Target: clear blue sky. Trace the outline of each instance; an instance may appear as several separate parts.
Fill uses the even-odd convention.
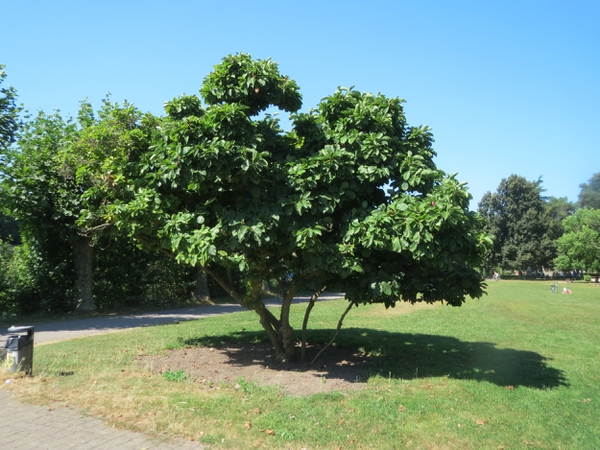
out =
[[[30,111],[58,109],[66,115],[75,115],[79,101],[87,97],[96,107],[109,91],[114,101],[128,100],[143,110],[162,115],[162,103],[184,93],[198,93],[203,78],[225,55],[244,51],[256,58],[271,58],[280,63],[280,69],[299,83],[304,100],[303,110],[307,110],[339,86],[353,86],[357,89],[404,99],[407,118],[411,125],[427,124],[434,130],[437,166],[468,183],[474,210],[485,191],[495,191],[501,179],[514,173],[536,181],[541,175],[547,195],[577,200],[580,185],[600,169],[600,3],[596,0],[440,1],[337,1],[220,1],[182,0],[28,1],[5,0],[0,3],[0,63],[6,64],[7,82],[18,90],[20,100]]]

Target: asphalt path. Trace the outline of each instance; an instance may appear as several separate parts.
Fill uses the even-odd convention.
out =
[[[246,310],[237,304],[219,304],[212,305],[173,309],[143,313],[108,316],[101,316],[83,319],[74,319],[51,322],[15,323],[14,326],[35,326],[34,342],[38,344],[111,332],[115,332],[134,328],[173,323],[204,318],[220,314],[231,313]],[[7,328],[0,330],[0,354],[7,338],[10,334]],[[343,294],[337,293],[320,295],[319,300],[329,300],[343,298]],[[293,303],[307,302],[311,297],[307,296],[299,296],[294,298]],[[269,307],[274,307],[282,305],[275,299],[270,299],[264,302]]]

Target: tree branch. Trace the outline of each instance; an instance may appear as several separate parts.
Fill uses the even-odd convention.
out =
[[[207,266],[203,266],[202,269],[214,279],[232,298],[242,306],[244,306],[244,296],[235,289],[232,283],[222,278],[218,273]]]
[[[103,223],[105,224],[98,225],[94,227],[83,229],[77,233],[81,236],[90,237],[95,233],[103,230],[113,225],[112,223]]]
[[[314,363],[317,359],[335,340],[338,335],[342,325],[345,317],[350,310],[354,304],[350,303],[340,318],[338,322],[338,326],[337,327],[336,332],[332,338],[326,345],[323,349],[321,349],[309,365],[313,365]]]
[[[318,290],[312,295],[307,307],[304,317],[302,327],[301,355],[301,360],[305,359],[306,350],[307,330],[307,326],[310,313],[315,303],[319,296],[323,293],[327,286],[323,286],[320,290]]]

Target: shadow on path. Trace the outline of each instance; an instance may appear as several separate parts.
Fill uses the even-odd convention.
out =
[[[203,318],[218,314],[246,311],[248,310],[237,304],[214,304],[216,305],[201,306],[121,315],[103,316],[81,319],[73,319],[44,323],[37,323],[15,324],[16,325],[35,325],[35,343],[48,342],[123,330],[132,328],[159,325]],[[343,298],[344,294],[338,293],[329,293],[322,296],[319,300],[328,300]],[[282,304],[275,299],[265,299],[265,304],[269,307],[276,307]],[[0,330],[0,348],[4,343],[8,335],[7,328]],[[308,301],[311,297],[305,296],[298,296],[294,298],[293,303],[300,303]]]

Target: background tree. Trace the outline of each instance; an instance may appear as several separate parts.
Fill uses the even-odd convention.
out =
[[[71,226],[74,219],[67,204],[67,198],[62,193],[76,190],[60,174],[55,163],[57,153],[63,140],[72,137],[75,131],[74,125],[63,120],[60,116],[39,113],[37,117],[25,125],[18,147],[8,150],[2,169],[2,200],[8,214],[19,219],[20,230],[24,244],[22,248],[22,264],[30,268],[30,272],[35,279],[26,285],[32,290],[22,289],[23,297],[19,301],[23,306],[22,312],[31,312],[38,309],[55,310],[69,309],[70,305],[64,305],[65,294],[73,293],[73,267],[65,262],[72,260],[65,242],[72,233]],[[37,291],[34,286],[40,287]]]
[[[52,308],[70,309],[73,303],[64,301],[64,296],[72,293],[75,304],[80,310],[91,310],[95,308],[93,292],[93,236],[108,225],[102,222],[100,211],[114,190],[118,180],[104,168],[119,166],[134,152],[139,139],[143,139],[144,132],[139,131],[141,114],[128,103],[122,106],[105,101],[96,119],[89,103],[82,103],[77,122],[70,119],[65,120],[57,113],[50,115],[41,112],[25,126],[17,147],[6,152],[7,158],[3,166],[3,201],[11,215],[18,219],[29,250],[38,257],[31,259],[45,266],[38,271],[40,277],[47,277],[36,284],[46,286],[40,301]]]
[[[589,183],[582,183],[580,186],[581,190],[578,199],[578,203],[580,207],[585,208],[583,207],[589,208],[600,209],[600,172],[594,174],[588,182]]]
[[[5,66],[0,63],[0,170],[6,157],[6,153],[11,144],[15,142],[16,135],[21,123],[19,115],[23,109],[16,104],[17,96],[16,89],[11,86],[8,87],[2,86],[7,76],[4,70]],[[6,216],[0,206],[0,239],[8,242],[15,243],[19,241],[18,229],[15,221],[11,216]]]
[[[529,181],[522,177],[514,174],[502,180],[495,194],[487,191],[479,204],[479,211],[487,224],[487,230],[495,236],[493,249],[488,256],[488,265],[514,270],[538,269],[551,267],[556,254],[556,246],[555,239],[560,232],[560,228],[557,224],[558,219],[568,212],[570,208],[565,199],[557,199],[547,204],[542,196],[542,180]]]
[[[0,162],[4,156],[4,152],[15,140],[16,134],[20,124],[19,114],[23,108],[16,105],[17,93],[16,89],[11,86],[6,87],[1,85],[5,82],[7,75],[4,70],[5,66],[0,63]]]
[[[425,127],[407,126],[400,100],[342,89],[322,101],[312,113],[292,115],[293,131],[284,133],[275,117],[263,112],[271,106],[293,113],[302,106],[296,82],[279,73],[278,65],[269,60],[254,60],[246,53],[226,57],[204,81],[201,91],[207,107],[195,96],[183,96],[165,104],[167,116],[161,120],[151,148],[141,159],[138,177],[132,180],[128,199],[114,204],[111,218],[141,242],[175,256],[180,262],[199,267],[211,276],[240,304],[256,312],[279,357],[293,358],[296,338],[288,317],[292,298],[299,289],[313,287],[315,300],[326,286],[345,291],[350,306],[378,301],[392,307],[397,301],[445,301],[459,306],[467,296],[481,297],[484,285],[473,267],[478,265],[489,238],[478,230],[478,218],[468,211],[469,196],[463,184],[434,167],[431,132]],[[265,307],[260,294],[265,280],[278,280],[284,296],[278,318]]]
[[[564,233],[563,220],[573,214],[577,208],[576,204],[571,202],[565,197],[548,197],[545,202],[546,218],[548,229],[543,239],[546,241],[545,248],[549,249],[551,258],[555,258],[557,254],[557,241]]]
[[[573,270],[584,270],[596,274],[600,273],[600,210],[584,208],[578,210],[571,216],[565,218],[563,222],[565,233],[558,241],[558,256],[555,261],[556,267],[559,269],[568,271]]]

